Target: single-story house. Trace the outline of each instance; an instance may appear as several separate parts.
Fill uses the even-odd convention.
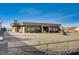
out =
[[[56,32],[60,32],[60,28],[61,24],[57,24],[45,23],[37,23],[29,22],[25,22],[17,23],[19,22],[15,23],[11,23],[13,33],[14,32],[20,32],[24,33],[31,32],[29,33],[35,32],[33,33],[38,32],[48,32],[52,33]]]

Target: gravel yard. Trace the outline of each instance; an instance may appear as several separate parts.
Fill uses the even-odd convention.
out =
[[[10,51],[10,54],[35,54],[33,53],[38,54],[69,54],[73,52],[79,51],[79,44],[78,46],[79,42],[79,33],[70,33],[67,35],[63,35],[60,33],[20,33],[9,32],[5,33],[5,38],[8,39],[8,47]],[[13,48],[18,48],[18,50],[14,51],[16,50]],[[29,53],[27,52],[29,49]],[[29,48],[26,48],[27,47]],[[14,53],[15,52],[17,53]]]

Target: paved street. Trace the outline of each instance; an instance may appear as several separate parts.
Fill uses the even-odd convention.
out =
[[[8,54],[8,41],[6,40],[4,40],[4,33],[2,32],[0,32],[0,55],[3,55]]]

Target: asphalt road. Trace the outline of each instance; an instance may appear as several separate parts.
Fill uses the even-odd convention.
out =
[[[3,39],[4,37],[4,32],[0,32],[0,40],[5,40]]]
[[[0,32],[0,55],[4,55],[8,54],[8,44],[7,40],[4,39],[4,32]]]

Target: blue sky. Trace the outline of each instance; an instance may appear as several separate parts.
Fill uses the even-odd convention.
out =
[[[35,22],[50,23],[55,23],[62,24],[64,26],[79,26],[79,4],[71,4],[73,3],[69,4],[63,3],[64,4],[59,3],[55,4],[57,3],[53,3],[49,4],[51,3],[46,4],[40,3],[35,4],[31,3],[30,4],[28,3],[12,3],[14,4],[10,3],[3,3],[5,4],[0,4],[0,16],[4,26],[5,26],[9,27],[11,22],[14,20],[18,20],[18,22]]]

